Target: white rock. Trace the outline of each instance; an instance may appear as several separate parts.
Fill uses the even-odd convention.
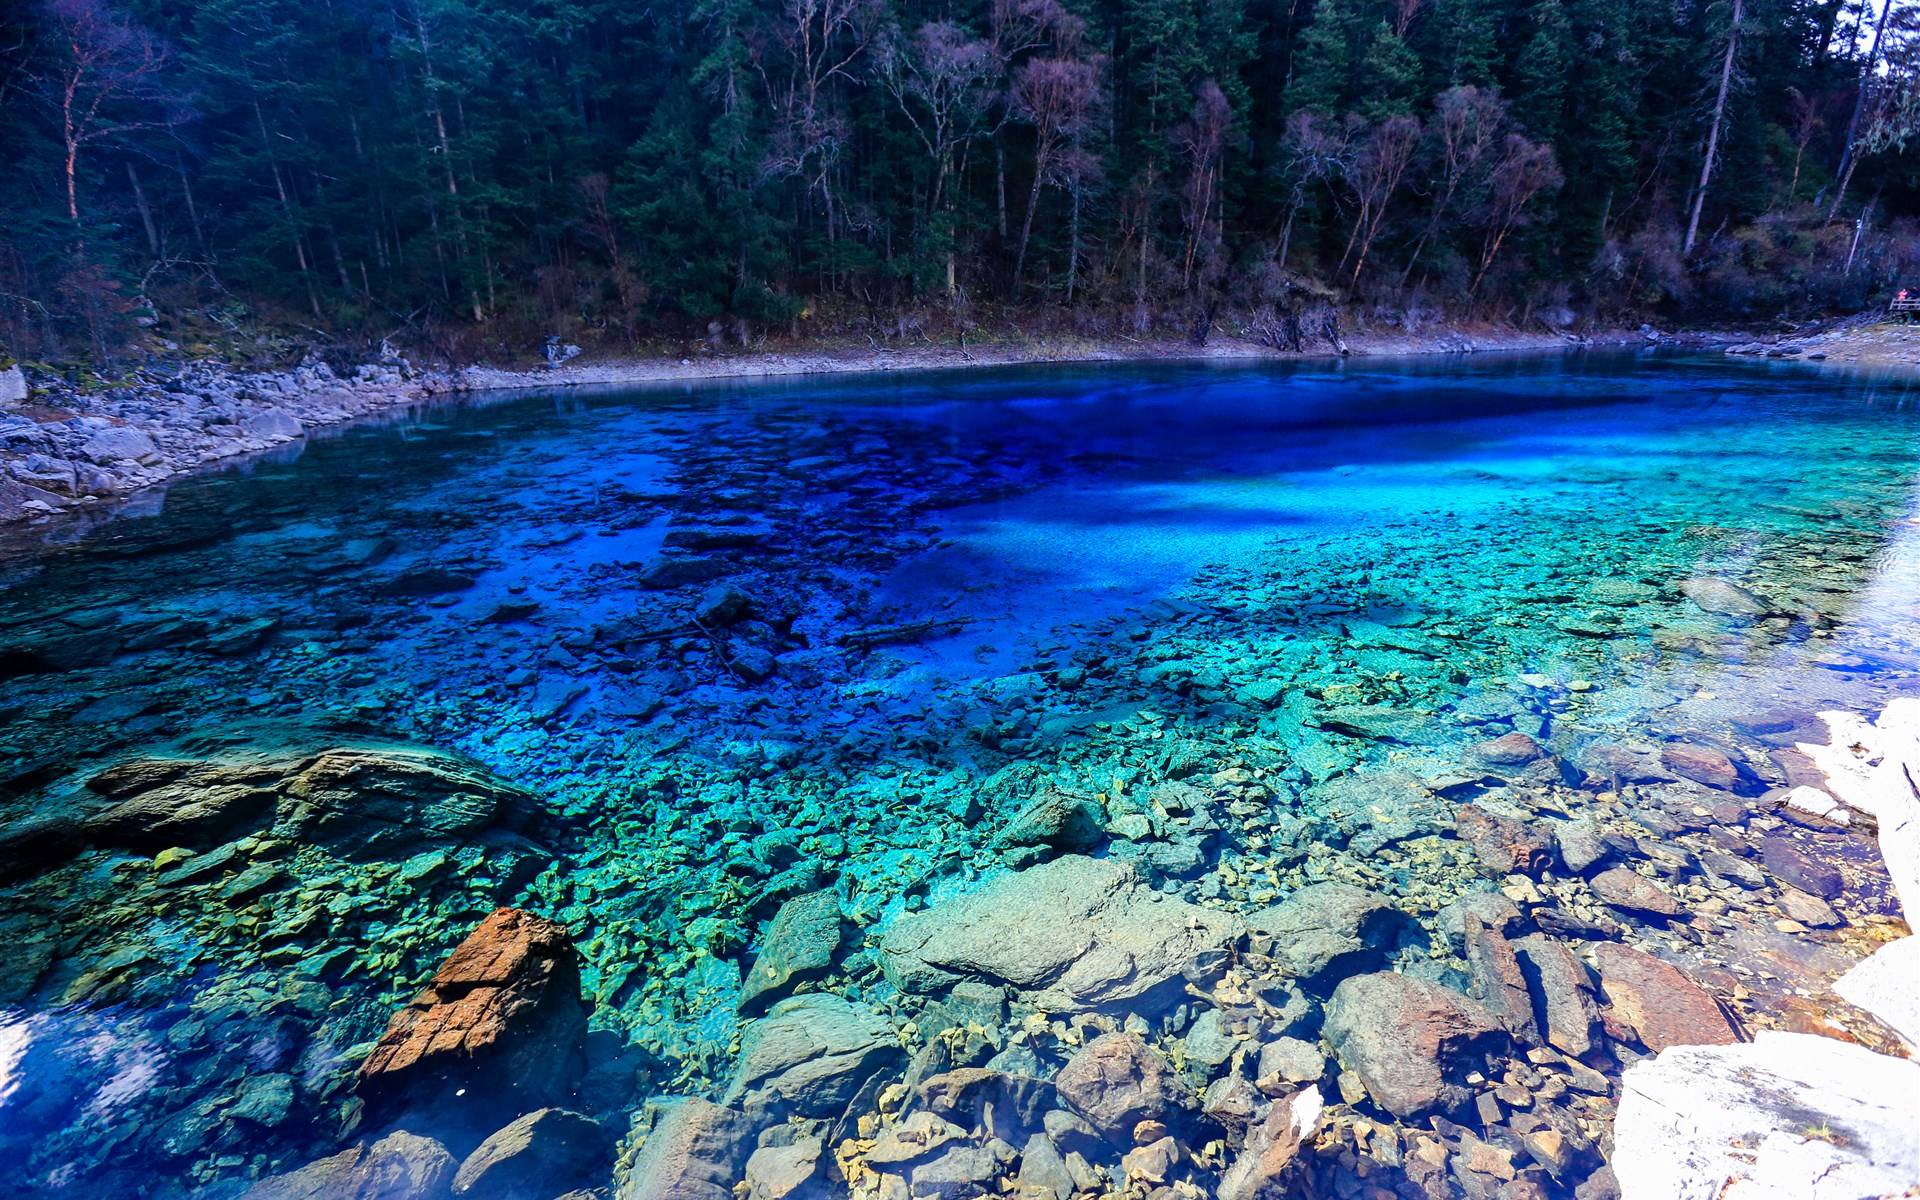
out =
[[[1920,1051],[1920,936],[1908,936],[1887,944],[1840,977],[1834,984],[1834,991],[1843,998],[1877,1017],[1902,1036],[1916,1051]],[[1914,1136],[1920,1139],[1920,1115],[1916,1115]]]
[[[29,393],[28,383],[21,367],[16,364],[0,372],[0,405],[20,404],[25,402]]]
[[[1840,804],[1826,791],[1811,786],[1803,785],[1791,789],[1784,798],[1784,804],[1804,814],[1842,826],[1850,824],[1851,811]]]
[[[1751,1044],[1675,1047],[1630,1068],[1623,1077],[1612,1164],[1625,1200],[1854,1200],[1862,1197],[1903,1195],[1920,1177],[1920,1121],[1914,1100],[1920,1096],[1920,1063],[1876,1054],[1857,1045],[1811,1035],[1765,1031]]]
[[[1878,820],[1880,849],[1903,909],[1910,917],[1920,912],[1920,698],[1905,697],[1892,701],[1875,723],[1845,711],[1820,713],[1832,735],[1827,746],[1802,743],[1798,746],[1827,776],[1828,790],[1842,803],[1872,815]]]

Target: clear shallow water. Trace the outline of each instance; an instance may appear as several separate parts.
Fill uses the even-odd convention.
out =
[[[1260,810],[1192,865],[1134,846],[1166,886],[1205,902],[1253,908],[1311,877],[1356,877],[1428,912],[1469,886],[1457,854],[1281,848],[1268,823],[1339,817],[1356,781],[1445,776],[1468,744],[1518,727],[1575,761],[1592,747],[1694,734],[1733,740],[1756,712],[1878,706],[1920,665],[1920,425],[1910,384],[1792,367],[1595,356],[1345,367],[1075,367],[517,397],[414,414],[317,438],[300,451],[180,485],[121,516],[18,537],[0,563],[0,812],[15,825],[42,811],[66,780],[133,753],[217,754],[398,740],[463,752],[539,797],[547,814],[525,843],[416,848],[377,862],[271,841],[242,852],[275,868],[260,889],[226,896],[234,871],[164,887],[146,857],[99,851],[0,891],[0,925],[17,954],[0,972],[0,1145],[36,1182],[110,1194],[220,1188],[333,1147],[353,1066],[390,1011],[494,903],[516,901],[571,924],[597,1004],[595,1099],[607,1115],[651,1092],[698,1089],[727,1071],[741,967],[783,897],[831,885],[862,920],[879,920],[1000,860],[989,840],[1011,812],[1048,785],[1105,796],[1114,812],[1166,778],[1257,780]],[[1762,596],[1768,616],[1706,613],[1678,585],[1725,578]],[[752,599],[748,620],[695,625],[702,594],[723,584]],[[871,963],[856,954],[828,986],[885,1002]],[[867,645],[866,632],[920,626],[909,643]]]

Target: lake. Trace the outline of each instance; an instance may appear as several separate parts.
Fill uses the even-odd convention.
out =
[[[1095,849],[1191,904],[1248,914],[1317,879],[1357,882],[1423,921],[1488,880],[1453,834],[1452,805],[1469,800],[1557,821],[1594,809],[1674,846],[1712,833],[1693,813],[1787,783],[1777,751],[1818,735],[1816,710],[1876,712],[1920,671],[1920,393],[1907,379],[1712,359],[1588,354],[1417,362],[1045,367],[480,397],[339,430],[101,513],[0,534],[0,866],[0,1149],[29,1189],[71,1195],[222,1194],[337,1147],[355,1068],[391,1013],[495,905],[514,902],[570,927],[595,1008],[584,1107],[616,1130],[646,1095],[714,1092],[733,1067],[744,971],[783,900],[830,888],[858,935],[812,985],[901,1013],[870,934],[1043,852],[1002,837],[1014,814],[1049,792],[1094,798],[1109,818]],[[473,762],[524,794],[513,820],[424,819],[369,834],[350,811],[297,827],[261,821],[101,833],[86,814],[117,794],[101,773],[128,760],[287,762],[333,747],[434,749]],[[1771,894],[1722,886],[1696,850],[1658,875],[1772,929]],[[1228,799],[1217,827],[1169,836],[1156,787],[1213,787]],[[1661,746],[1709,746],[1737,771],[1721,786],[1662,772]],[[1843,922],[1891,909],[1872,866],[1855,862]],[[1549,757],[1490,766],[1477,747],[1517,733]],[[1689,939],[1728,970],[1749,942]],[[1784,1012],[1755,984],[1749,1021]],[[1845,927],[1803,936],[1840,953]]]

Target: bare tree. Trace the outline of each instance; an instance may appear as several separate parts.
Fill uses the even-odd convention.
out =
[[[587,228],[601,247],[608,260],[610,273],[620,305],[625,332],[631,341],[634,320],[646,289],[630,267],[619,241],[616,222],[609,206],[610,182],[605,174],[596,172],[580,178],[577,185],[584,204]]]
[[[1496,94],[1470,86],[1456,86],[1441,93],[1435,100],[1435,117],[1428,130],[1435,149],[1435,174],[1430,182],[1433,200],[1428,220],[1413,249],[1401,277],[1403,286],[1410,277],[1423,251],[1437,233],[1456,200],[1480,172],[1497,141],[1506,119],[1506,107]]]
[[[1734,0],[1716,98],[1701,168],[1682,249],[1683,256],[1691,255],[1697,239],[1698,228],[1716,159],[1726,105],[1733,77],[1741,24],[1744,16],[1744,0]]]
[[[1325,181],[1344,176],[1351,163],[1353,127],[1310,111],[1302,111],[1289,118],[1283,140],[1286,176],[1290,179],[1287,213],[1275,262],[1285,269],[1296,220],[1310,190]]]
[[[828,242],[836,241],[840,218],[832,177],[847,135],[847,122],[831,101],[834,86],[853,80],[852,68],[869,46],[873,23],[869,0],[787,0],[775,34],[786,54],[786,75],[772,88],[774,107],[782,119],[768,167],[771,173],[804,177],[809,191],[821,196]]]
[[[1788,128],[1795,150],[1790,180],[1785,195],[1786,202],[1790,204],[1797,193],[1805,152],[1812,139],[1824,128],[1826,123],[1822,105],[1819,99],[1810,97],[1796,87],[1789,87],[1787,91],[1788,105]]]
[[[1400,186],[1420,142],[1421,124],[1412,116],[1394,116],[1375,126],[1349,165],[1345,178],[1356,202],[1355,222],[1341,261],[1342,270],[1350,260],[1353,264],[1348,286],[1357,285],[1392,200]]]
[[[79,174],[83,150],[138,132],[169,127],[182,119],[177,103],[165,92],[162,75],[169,62],[168,50],[154,36],[116,15],[102,0],[47,0],[44,10],[47,27],[48,62],[37,80],[41,94],[52,106],[59,125],[67,216],[77,231],[80,227]]]
[[[934,178],[928,204],[928,214],[939,214],[947,203],[946,186],[956,167],[956,155],[982,133],[996,82],[1004,71],[992,41],[968,38],[958,26],[944,21],[924,24],[911,39],[890,38],[881,46],[881,76],[932,161]],[[946,286],[950,294],[957,289],[955,253],[950,249],[946,257]]]
[[[1224,235],[1222,171],[1225,143],[1232,119],[1230,103],[1217,83],[1209,78],[1198,87],[1191,117],[1172,132],[1187,161],[1187,175],[1180,199],[1186,235],[1182,270],[1183,288],[1191,289],[1194,283],[1197,260],[1205,267],[1216,265]]]
[[[1529,206],[1540,193],[1557,190],[1563,183],[1564,178],[1551,147],[1516,134],[1508,134],[1502,156],[1491,170],[1487,200],[1481,214],[1484,231],[1482,251],[1470,291],[1475,294],[1511,233],[1523,223]]]
[[[1016,284],[1022,278],[1036,209],[1044,186],[1069,182],[1061,169],[1068,165],[1063,152],[1085,133],[1101,96],[1101,64],[1097,59],[1043,57],[1027,61],[1016,78],[1013,93],[1013,107],[1018,117],[1034,128],[1034,172],[1017,251],[1014,276]]]

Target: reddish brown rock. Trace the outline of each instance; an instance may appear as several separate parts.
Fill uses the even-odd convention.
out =
[[[1552,843],[1545,833],[1526,822],[1498,815],[1471,804],[1460,806],[1456,818],[1456,830],[1462,839],[1472,845],[1483,866],[1496,875],[1522,874],[1537,875],[1553,863]]]
[[[564,925],[515,909],[502,907],[486,918],[449,957],[426,988],[391,1018],[388,1028],[359,1071],[355,1089],[371,1111],[382,1113],[412,1105],[451,1105],[512,1114],[567,1101],[583,1069],[587,1010],[581,997],[578,958]]]
[[[1663,748],[1661,758],[1663,764],[1677,775],[1712,788],[1731,791],[1736,789],[1741,780],[1741,772],[1727,754],[1711,746],[1681,743],[1674,743]]]
[[[1825,900],[1835,899],[1845,893],[1845,879],[1838,868],[1814,857],[1784,835],[1774,835],[1764,838],[1761,844],[1761,856],[1768,870],[1776,879],[1802,891]]]
[[[1110,1033],[1091,1040],[1060,1069],[1054,1082],[1063,1103],[1117,1146],[1129,1145],[1132,1130],[1141,1120],[1173,1121],[1181,1114],[1197,1107],[1197,1100],[1167,1061],[1132,1033]]]
[[[1632,1028],[1646,1048],[1657,1053],[1675,1045],[1708,1045],[1731,1044],[1742,1040],[1737,1030],[1713,998],[1676,967],[1639,950],[1613,943],[1603,943],[1594,948],[1594,962],[1600,974],[1600,988],[1615,1015]]]
[[[1470,757],[1481,763],[1500,766],[1517,766],[1532,763],[1544,757],[1545,752],[1535,739],[1523,732],[1515,731],[1502,736],[1477,743],[1469,748],[1467,752]]]
[[[1611,907],[1634,914],[1669,919],[1681,915],[1684,910],[1677,900],[1661,886],[1626,867],[1614,867],[1595,875],[1590,882],[1596,896]]]

